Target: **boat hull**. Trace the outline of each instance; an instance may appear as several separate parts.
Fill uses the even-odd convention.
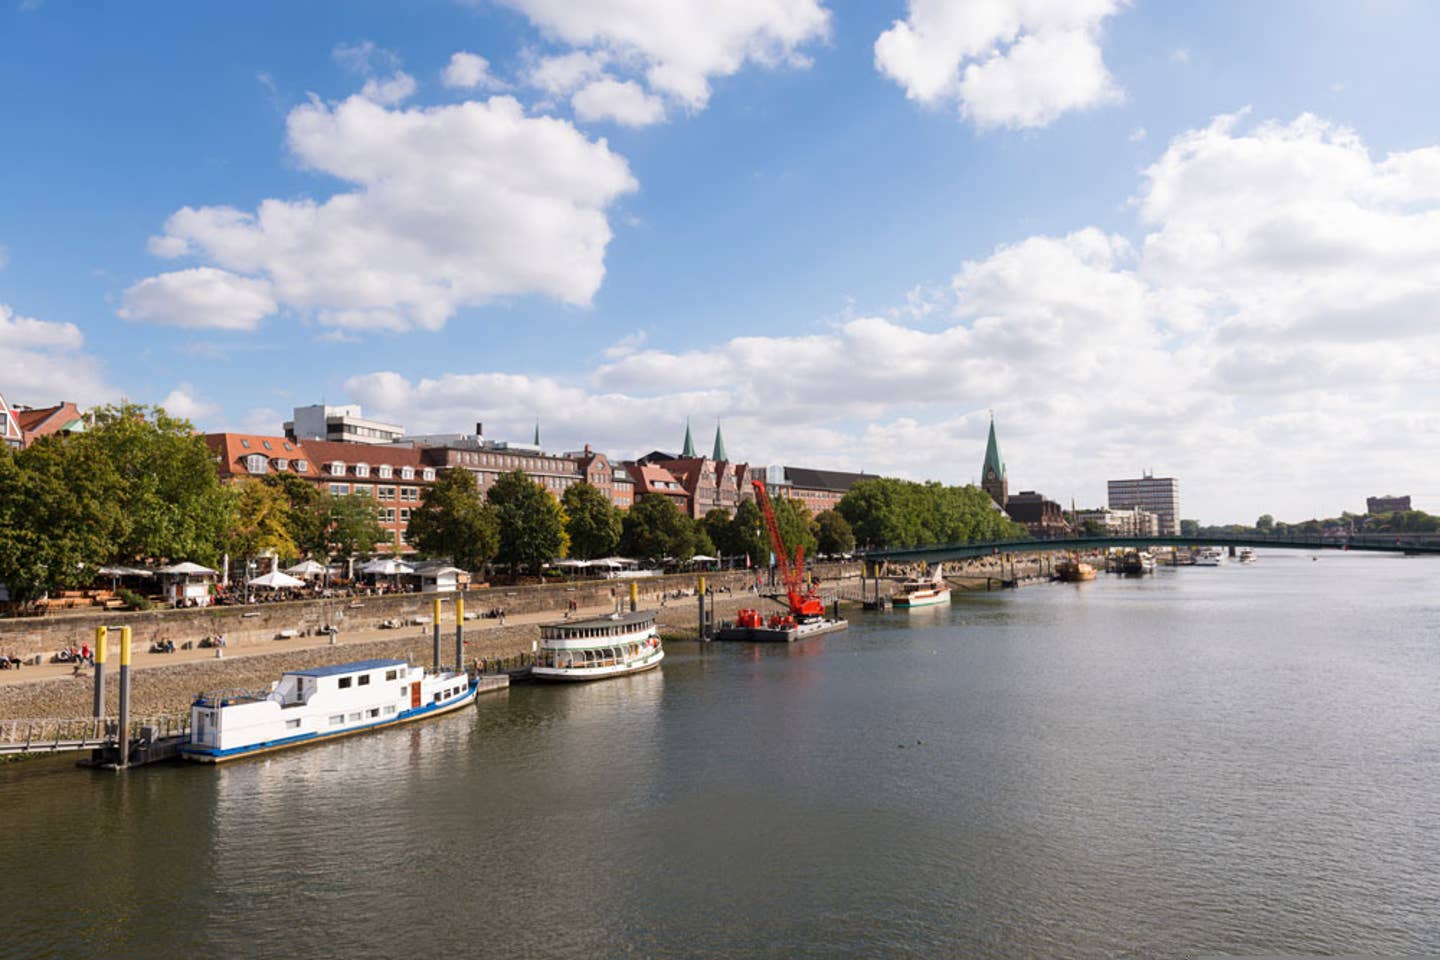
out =
[[[274,752],[326,742],[431,718],[454,711],[474,703],[480,689],[477,683],[472,682],[465,693],[445,703],[427,705],[408,711],[393,718],[330,733],[313,733],[246,746],[226,749],[218,749],[189,745],[181,748],[180,753],[184,759],[204,763],[216,764]]]
[[[897,596],[891,599],[891,606],[898,609],[910,609],[950,604],[952,599],[951,591],[945,590],[933,595],[927,596]]]

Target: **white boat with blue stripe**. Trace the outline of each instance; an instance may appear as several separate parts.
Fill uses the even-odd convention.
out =
[[[474,702],[478,685],[464,672],[430,673],[403,660],[373,659],[286,672],[268,691],[226,690],[201,695],[192,704],[190,741],[181,750],[188,759],[215,763],[336,738],[435,716]]]

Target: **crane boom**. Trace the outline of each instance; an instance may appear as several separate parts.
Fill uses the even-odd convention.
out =
[[[764,481],[757,479],[752,482],[765,522],[772,549],[781,570],[791,614],[796,617],[810,617],[824,615],[824,604],[813,589],[803,594],[803,545],[797,545],[793,562],[785,548],[774,511]]]

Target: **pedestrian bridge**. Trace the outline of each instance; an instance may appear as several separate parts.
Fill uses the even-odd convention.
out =
[[[1306,550],[1331,550],[1440,555],[1440,534],[1368,534],[1335,536],[1248,535],[1232,536],[1087,536],[1041,540],[1027,539],[970,542],[857,551],[855,557],[870,561],[917,562],[938,562],[1004,554],[1056,551],[1081,552],[1111,548],[1144,548],[1162,546],[1191,547],[1240,547]]]
[[[115,717],[94,718],[29,718],[0,720],[0,755],[13,754],[69,752],[115,746],[120,721]],[[133,719],[129,722],[130,740],[156,740],[183,735],[188,731],[189,713]]]

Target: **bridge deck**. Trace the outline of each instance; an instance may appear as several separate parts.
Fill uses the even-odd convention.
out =
[[[923,546],[876,549],[857,552],[858,557],[873,560],[919,561],[931,562],[972,558],[1001,554],[1053,551],[1085,551],[1112,548],[1168,546],[1187,547],[1238,547],[1399,553],[1440,554],[1440,537],[1413,534],[1312,537],[1213,536],[1077,537],[1046,540],[1031,539],[958,543]]]

